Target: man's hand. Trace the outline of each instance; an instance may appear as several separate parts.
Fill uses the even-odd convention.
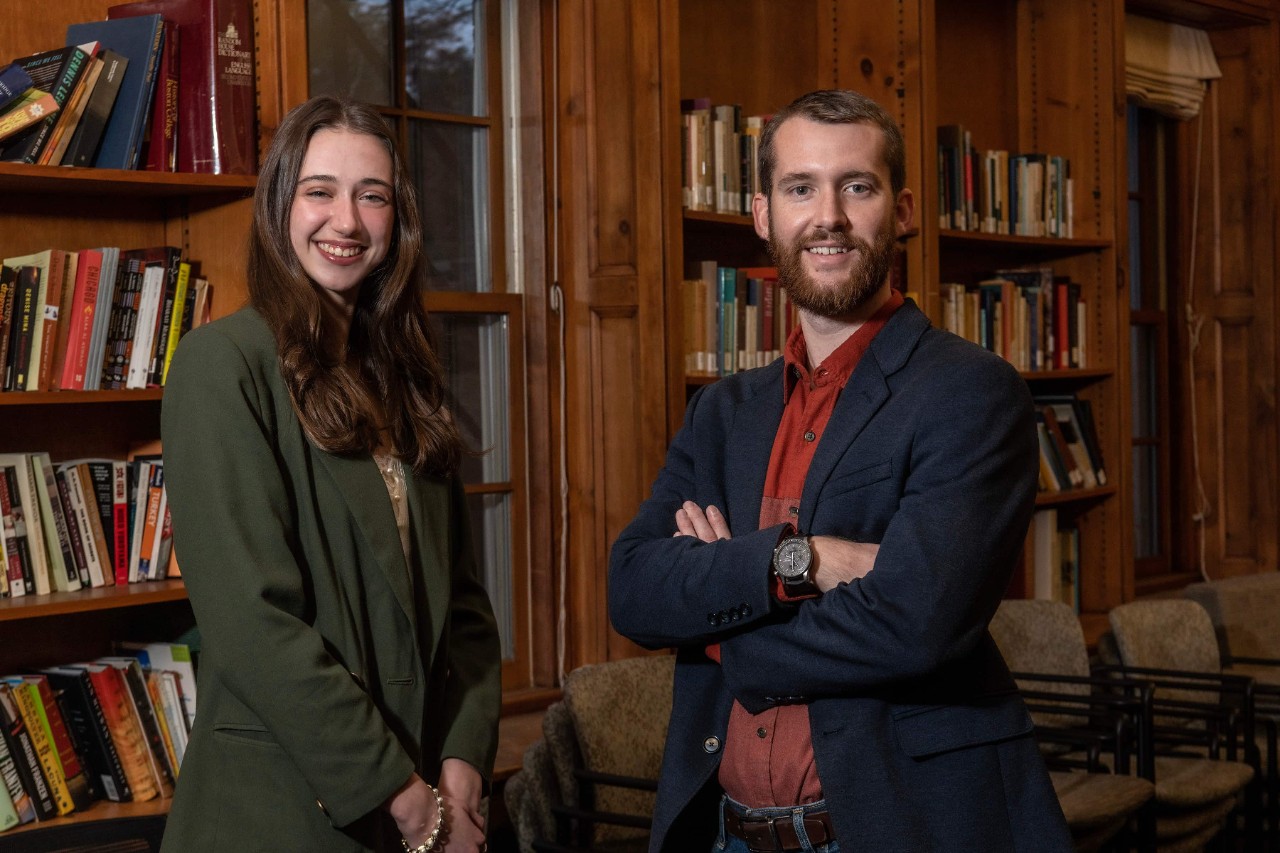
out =
[[[814,557],[811,576],[816,586],[824,593],[840,584],[864,577],[872,571],[879,548],[878,544],[855,542],[834,536],[812,536],[809,543]]]
[[[675,518],[678,529],[676,535],[694,536],[707,543],[713,542],[719,539],[730,539],[731,534],[724,516],[714,505],[707,507],[705,511],[693,501],[686,501],[680,509],[676,511]]]

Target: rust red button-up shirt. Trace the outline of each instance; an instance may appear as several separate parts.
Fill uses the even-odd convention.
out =
[[[784,409],[767,470],[759,524],[760,529],[784,522],[796,523],[805,479],[815,452],[839,395],[874,337],[905,300],[895,290],[884,306],[812,371],[808,367],[803,333],[798,326],[789,336],[784,353]],[[807,704],[780,705],[753,716],[735,700],[732,708],[719,773],[719,781],[728,796],[749,807],[787,806],[815,802],[824,798],[815,763]],[[718,645],[708,651],[718,661]]]

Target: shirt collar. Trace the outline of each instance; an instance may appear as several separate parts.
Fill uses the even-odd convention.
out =
[[[902,292],[891,290],[890,296],[877,312],[856,330],[819,365],[811,372],[807,365],[807,354],[802,327],[798,322],[788,337],[784,351],[784,376],[783,395],[785,404],[797,383],[802,379],[812,386],[815,376],[824,371],[823,382],[835,382],[842,390],[876,335],[887,323],[889,319],[905,302]]]

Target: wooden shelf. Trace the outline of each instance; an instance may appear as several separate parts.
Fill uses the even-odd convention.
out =
[[[39,830],[104,821],[158,817],[169,814],[172,798],[156,797],[150,800],[139,802],[116,803],[103,800],[96,801],[83,811],[78,811],[66,816],[44,821],[34,821],[6,831],[5,836],[10,836],[33,830]]]
[[[1034,237],[949,230],[940,230],[939,243],[943,249],[952,248],[977,249],[988,248],[1010,253],[1033,254],[1041,258],[1062,257],[1091,253],[1111,248],[1113,243],[1107,239]]]
[[[15,598],[0,599],[0,622],[105,610],[174,601],[185,600],[188,595],[182,580],[173,579],[116,586],[100,587],[72,592],[56,592],[45,595],[26,595]]]
[[[1114,485],[1091,488],[1071,489],[1058,492],[1042,492],[1037,494],[1036,501],[1037,507],[1052,506],[1081,503],[1100,500],[1111,497],[1117,493],[1117,489]]]
[[[1110,378],[1114,375],[1114,371],[1108,368],[1077,368],[1073,369],[1064,369],[1029,371],[1020,372],[1023,379],[1028,382],[1056,382],[1086,384]]]
[[[180,198],[200,195],[246,197],[252,195],[257,180],[255,175],[224,175],[173,173],[0,163],[0,189],[9,192],[38,192],[42,194],[97,195],[127,194],[131,198],[151,196]]]
[[[160,401],[164,390],[160,388],[142,389],[94,391],[46,391],[26,392],[20,391],[0,392],[0,406],[43,406],[53,404],[117,403],[135,403]]]

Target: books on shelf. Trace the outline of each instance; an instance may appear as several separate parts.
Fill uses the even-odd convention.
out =
[[[141,454],[132,460],[93,458],[70,460],[54,464],[46,452],[0,454],[0,556],[3,575],[0,592],[5,597],[47,594],[169,578],[174,563],[167,497],[164,487],[163,466],[160,455]]]
[[[695,263],[689,278],[682,282],[682,305],[685,365],[687,375],[722,376],[748,369],[765,366],[781,355],[787,336],[797,321],[794,309],[777,283],[777,271],[771,267],[736,268],[720,266],[714,260]]]
[[[0,790],[0,831],[25,823],[83,811],[98,799],[114,802],[140,801],[171,795],[180,770],[195,713],[195,666],[186,644],[154,641],[113,643],[117,653],[83,661],[0,675],[0,773],[5,785]]]
[[[946,282],[940,285],[943,328],[1000,355],[1022,371],[1078,369],[1090,366],[1087,325],[1088,303],[1079,284],[1054,273],[1052,267],[1039,267],[999,270],[973,284]]]
[[[1097,488],[1108,483],[1096,426],[1090,401],[1073,394],[1038,394],[1033,397],[1036,409],[1036,419],[1040,450],[1040,490],[1047,492],[1058,492],[1081,488]]]
[[[1070,161],[1058,155],[1042,153],[1013,153],[1003,150],[982,150],[975,147],[970,131],[962,125],[952,124],[937,127],[938,187],[938,224],[943,229],[1026,236],[1070,238],[1074,236],[1073,215],[1074,187],[1070,172]]]
[[[0,272],[0,391],[87,390],[161,387],[181,335],[208,320],[209,285],[195,262],[183,258],[175,247],[156,247],[123,251],[113,246],[70,251],[55,249],[4,259]]]
[[[1080,612],[1079,591],[1080,565],[1078,528],[1062,521],[1060,514],[1053,508],[1043,508],[1036,511],[1032,522],[1030,558],[1032,562],[1033,598],[1058,601],[1071,605],[1076,612]]]
[[[7,139],[0,148],[0,161],[34,164],[39,162],[42,155],[51,143],[51,138],[62,117],[69,112],[67,108],[84,76],[91,68],[92,55],[72,42],[64,46],[56,47],[14,60],[26,71],[33,83],[32,88],[50,94],[59,109],[45,115],[32,125]]]
[[[727,104],[713,105],[710,98],[690,98],[681,101],[682,123],[682,204],[686,209],[743,215],[751,213],[751,199],[759,190],[758,167],[760,137],[767,116],[743,116],[740,105]]]

